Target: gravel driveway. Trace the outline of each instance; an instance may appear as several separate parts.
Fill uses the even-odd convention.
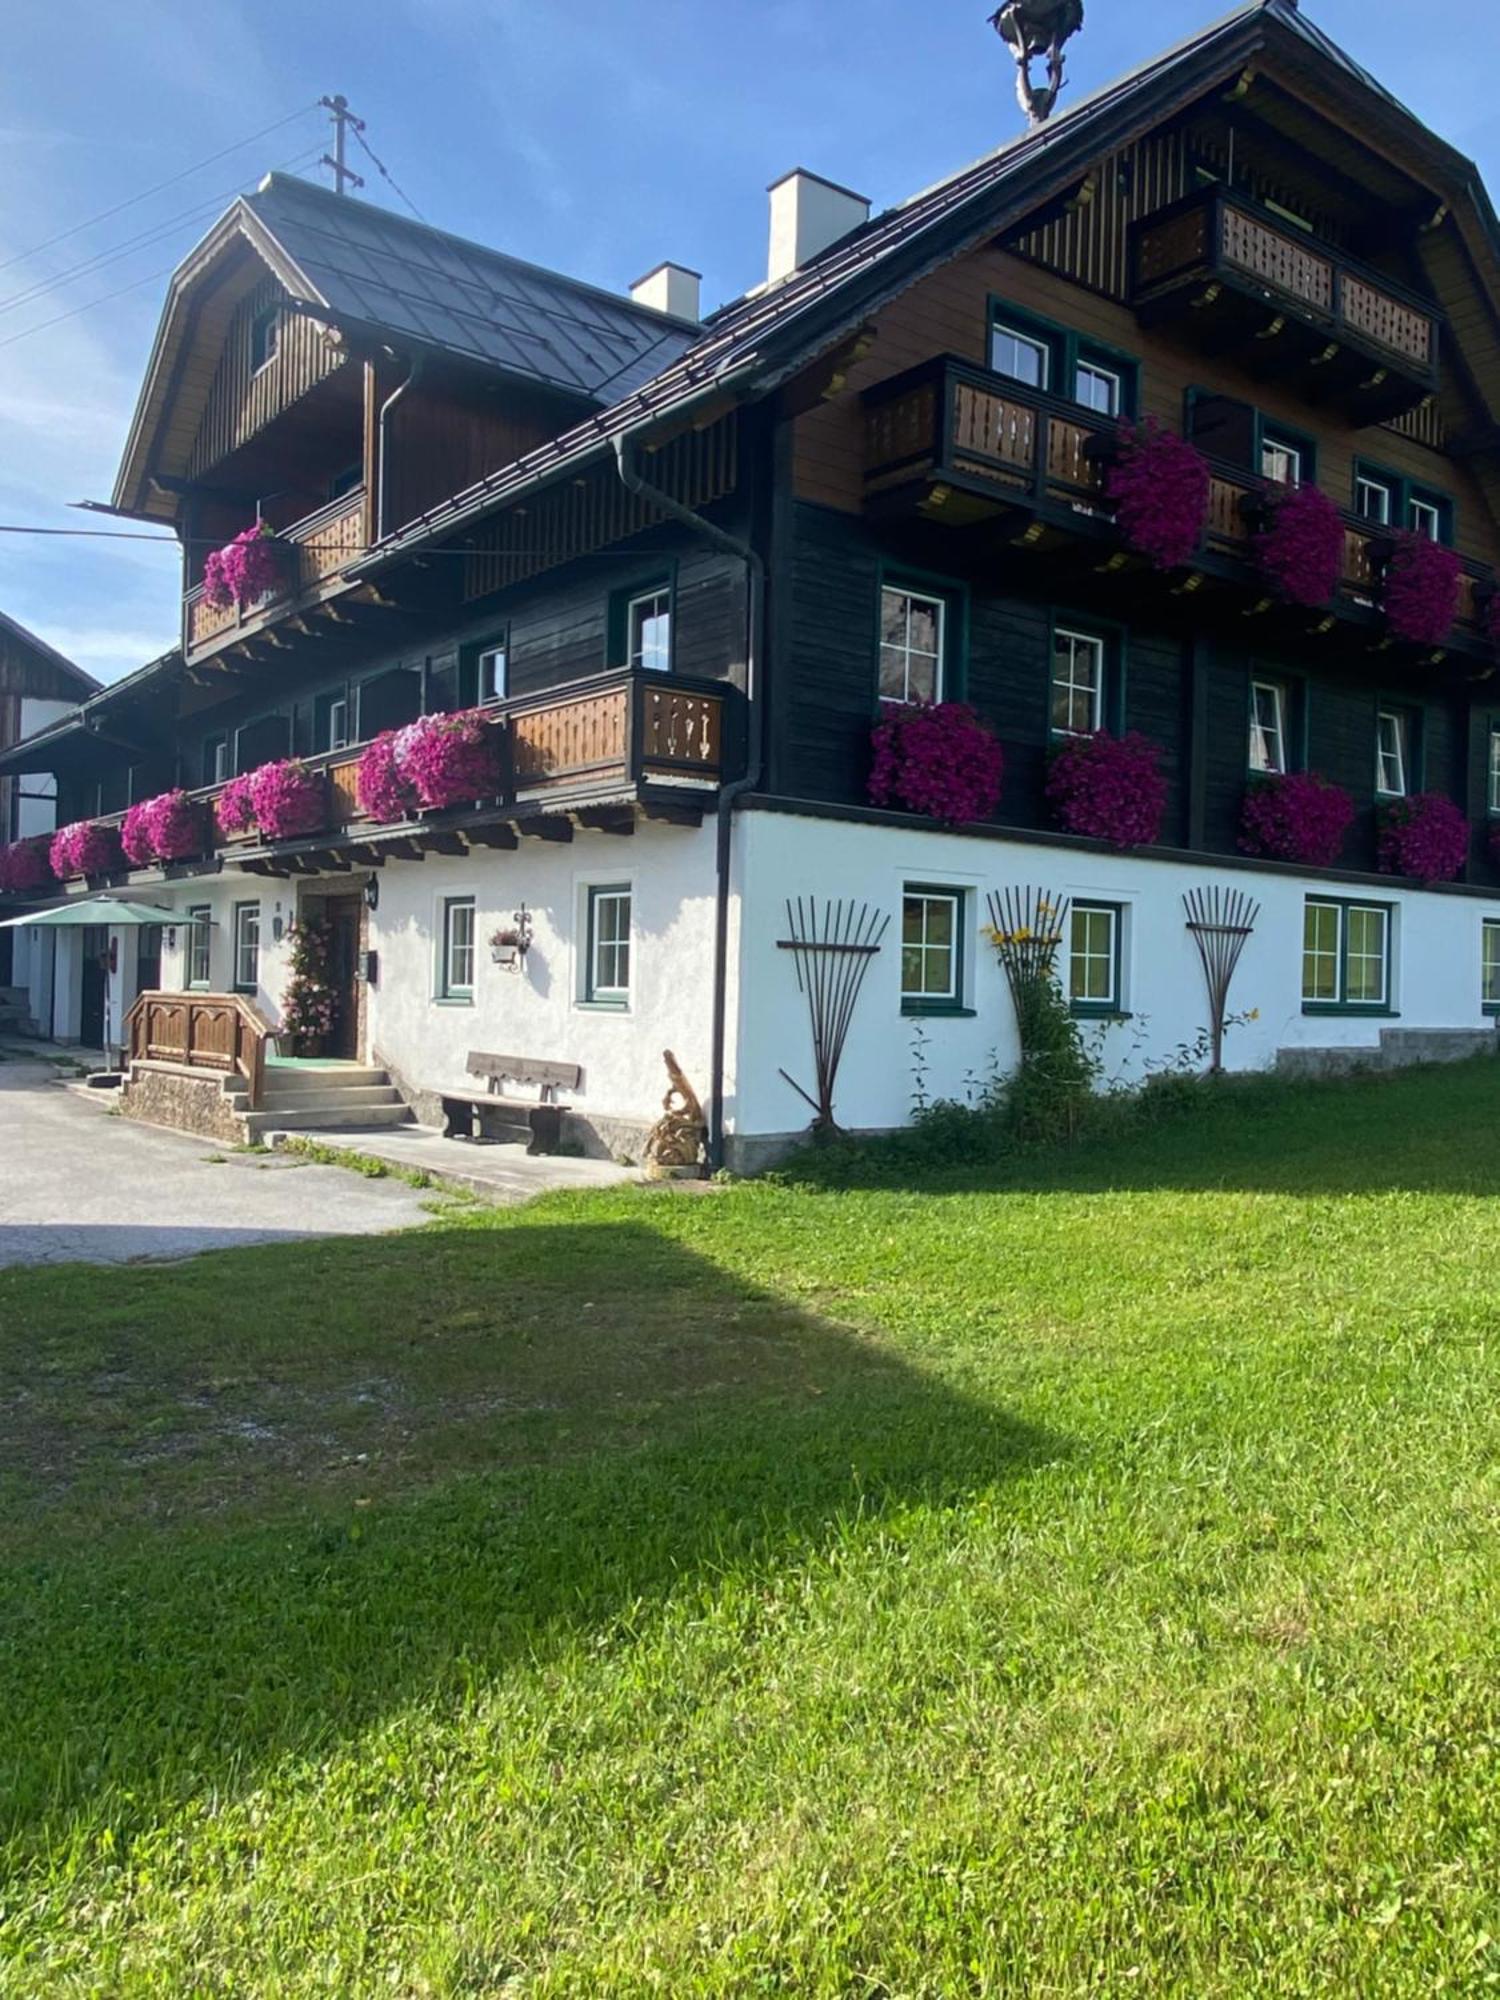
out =
[[[373,1234],[412,1226],[428,1219],[430,1195],[394,1179],[368,1180],[334,1167],[298,1163],[292,1155],[225,1154],[214,1142],[161,1132],[109,1114],[109,1095],[95,1099],[61,1087],[51,1064],[7,1058],[0,1062],[0,1266],[77,1261],[116,1263],[142,1258],[179,1258],[205,1250],[346,1234]]]

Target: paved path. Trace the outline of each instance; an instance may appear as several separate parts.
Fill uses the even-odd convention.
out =
[[[496,1204],[515,1205],[552,1190],[601,1188],[642,1180],[641,1171],[612,1161],[558,1155],[530,1157],[521,1143],[487,1144],[449,1140],[430,1127],[413,1125],[357,1131],[338,1129],[296,1132],[291,1138],[377,1158],[395,1166],[427,1172],[439,1182],[470,1191]]]
[[[310,1165],[286,1155],[227,1154],[213,1142],[155,1130],[109,1114],[109,1098],[65,1089],[48,1063],[7,1057],[0,1065],[0,1265],[82,1261],[114,1263],[140,1258],[178,1258],[208,1249],[401,1229],[429,1219],[429,1196],[396,1180],[365,1180],[340,1168]]]

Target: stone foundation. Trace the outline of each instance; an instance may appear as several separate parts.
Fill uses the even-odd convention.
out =
[[[136,1061],[121,1093],[121,1104],[125,1115],[137,1121],[158,1125],[232,1145],[243,1143],[243,1130],[222,1078],[179,1066],[155,1062]]]
[[[1462,1030],[1382,1029],[1377,1045],[1358,1047],[1304,1047],[1279,1050],[1275,1067],[1277,1075],[1299,1078],[1319,1078],[1356,1075],[1362,1072],[1387,1071],[1414,1065],[1467,1060],[1475,1056],[1500,1054],[1500,1041],[1494,1029]]]

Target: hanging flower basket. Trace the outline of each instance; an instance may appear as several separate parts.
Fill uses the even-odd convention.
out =
[[[1263,524],[1254,537],[1255,557],[1268,584],[1285,600],[1309,607],[1325,607],[1339,584],[1344,562],[1344,524],[1335,506],[1317,487],[1306,485],[1282,489],[1265,502]]]
[[[275,587],[282,577],[281,547],[264,523],[244,529],[226,546],[212,552],[206,560],[203,579],[204,600],[217,609],[246,608]]]
[[[411,787],[421,808],[434,810],[496,797],[500,788],[498,741],[494,729],[479,709],[450,714],[426,716],[395,733],[393,760],[401,778]]]
[[[49,857],[49,840],[44,836],[21,840],[0,849],[0,893],[26,894],[53,888],[57,882]]]
[[[390,730],[375,738],[361,756],[356,773],[356,790],[359,809],[370,819],[383,823],[405,820],[417,809],[415,790],[402,775],[396,760],[396,731]]]
[[[1246,854],[1312,866],[1333,866],[1339,861],[1355,809],[1348,792],[1315,772],[1270,775],[1254,783],[1245,793],[1239,846]]]
[[[1106,471],[1105,493],[1114,506],[1117,525],[1127,545],[1148,558],[1157,569],[1166,570],[1188,564],[1199,547],[1208,511],[1211,475],[1205,458],[1189,443],[1151,417],[1141,425],[1122,424],[1114,456]]]
[[[1102,731],[1070,739],[1051,759],[1045,792],[1059,826],[1066,832],[1107,842],[1120,849],[1152,844],[1158,839],[1167,798],[1167,785],[1158,768],[1159,748],[1136,731],[1119,738]]]
[[[1454,879],[1462,869],[1469,855],[1470,827],[1463,813],[1449,798],[1437,793],[1422,793],[1384,805],[1380,812],[1377,858],[1381,872],[1410,877],[1427,884]]]
[[[120,831],[121,846],[128,861],[135,867],[143,867],[151,863],[155,857],[150,821],[150,802],[142,802],[130,807],[124,816]]]
[[[153,850],[157,859],[166,862],[188,859],[203,853],[208,845],[206,815],[202,806],[180,788],[155,797],[148,805]]]
[[[1448,636],[1457,614],[1463,567],[1453,549],[1409,530],[1393,537],[1393,550],[1384,573],[1382,604],[1387,624],[1393,636],[1419,646],[1440,646]]]
[[[254,829],[255,817],[249,774],[241,774],[227,781],[213,802],[213,815],[219,838],[230,839],[250,832]]]
[[[873,756],[868,793],[873,804],[901,808],[953,825],[989,819],[999,801],[1002,789],[1004,761],[1002,746],[971,705],[957,702],[904,704],[888,711],[872,730]]]
[[[53,837],[50,849],[50,861],[54,873],[60,881],[82,877],[102,876],[119,871],[125,862],[117,830],[91,822],[74,822],[59,830]]]
[[[325,824],[327,809],[326,785],[322,774],[313,772],[298,760],[279,760],[261,766],[249,774],[248,784],[254,822],[263,838],[275,841],[316,831]]]

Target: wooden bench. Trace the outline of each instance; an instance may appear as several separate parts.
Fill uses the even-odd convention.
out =
[[[487,1111],[507,1114],[502,1122],[529,1127],[529,1155],[554,1154],[560,1149],[562,1119],[568,1107],[557,1098],[558,1089],[577,1090],[583,1075],[579,1065],[470,1051],[465,1062],[468,1075],[486,1080],[485,1093],[440,1092],[446,1138],[474,1139],[482,1135],[482,1115]],[[539,1087],[539,1100],[508,1098],[501,1094],[505,1082]]]

